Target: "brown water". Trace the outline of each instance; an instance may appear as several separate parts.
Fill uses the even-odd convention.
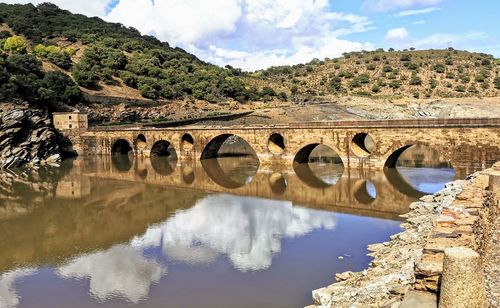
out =
[[[0,307],[302,307],[311,303],[311,290],[328,285],[334,281],[334,273],[364,269],[370,261],[366,248],[368,244],[387,240],[390,235],[400,231],[400,215],[408,211],[409,204],[424,194],[436,192],[447,182],[464,175],[460,171],[447,168],[402,168],[377,172],[343,169],[341,165],[320,162],[298,165],[289,170],[279,167],[265,167],[249,157],[215,159],[189,163],[160,157],[131,160],[126,157],[101,157],[68,161],[60,168],[43,168],[36,172],[27,172],[11,177],[4,174],[0,183]]]

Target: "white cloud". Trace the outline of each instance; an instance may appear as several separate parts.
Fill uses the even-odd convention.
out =
[[[410,34],[405,28],[398,28],[387,31],[386,40],[394,45],[393,47],[400,48],[398,49],[413,47],[420,49],[441,49],[450,47],[454,47],[460,49],[473,49],[473,46],[484,43],[484,41],[488,39],[488,35],[484,32],[471,32],[463,34],[437,33],[424,37],[419,38],[413,37]]]
[[[378,12],[395,11],[395,10],[406,9],[414,7],[419,7],[432,6],[438,4],[442,2],[442,0],[365,0],[361,7],[366,10]]]
[[[415,10],[406,10],[398,13],[393,16],[397,17],[403,17],[421,15],[426,14],[437,11],[441,10],[441,8],[437,7],[432,7],[423,9]]]
[[[302,236],[318,228],[333,229],[337,223],[333,213],[319,211],[293,206],[291,202],[267,200],[255,198],[229,196],[225,195],[213,195],[200,200],[195,206],[187,210],[181,211],[161,225],[149,229],[144,235],[134,238],[131,245],[137,248],[158,247],[161,243],[163,252],[171,258],[188,263],[205,264],[209,263],[221,254],[226,255],[236,268],[242,271],[267,269],[271,264],[273,255],[281,251],[281,241],[285,238],[290,238]]]
[[[47,2],[51,2],[59,6],[60,8],[68,10],[74,13],[78,13],[83,14],[89,16],[104,16],[107,7],[111,0],[70,0],[72,1],[64,0],[49,0],[51,1],[43,0],[2,0],[1,2],[12,4],[16,3],[23,4],[32,3],[36,5],[42,3]]]
[[[13,286],[15,282],[27,276],[32,275],[35,271],[35,269],[20,269],[4,273],[0,277],[0,307],[5,308],[13,308],[19,306],[19,297],[16,291]]]
[[[117,245],[106,251],[98,252],[82,256],[59,268],[58,272],[62,277],[69,278],[83,279],[86,278],[90,279],[90,292],[97,300],[104,301],[114,298],[118,295],[125,298],[131,302],[136,303],[148,297],[150,287],[152,283],[158,283],[162,275],[166,273],[166,269],[155,261],[146,259],[140,252],[128,246],[122,245]]]
[[[112,8],[110,4],[112,0],[50,0],[58,5],[73,12],[99,16],[109,21],[116,22],[136,28],[144,34],[151,34],[172,45],[181,47],[205,60],[221,65],[229,64],[248,70],[259,69],[274,65],[291,64],[310,61],[315,58],[340,56],[341,52],[374,48],[371,44],[346,40],[343,36],[350,34],[362,32],[374,29],[368,17],[331,11],[329,0],[169,0],[121,0]],[[8,0],[7,2],[39,3],[47,0]]]
[[[427,21],[425,20],[419,20],[412,23],[414,25],[422,25],[427,23]]]
[[[370,44],[348,41],[339,37],[349,34],[367,31],[373,28],[369,19],[363,16],[330,11],[328,0],[305,1],[301,0],[217,0],[213,1],[193,0],[154,0],[122,0],[109,14],[106,19],[135,27],[144,33],[154,34],[162,40],[167,41],[173,45],[180,46],[208,61],[221,65],[229,64],[249,70],[264,68],[272,65],[293,64],[310,61],[314,58],[332,57],[347,51],[374,48]]]
[[[406,28],[403,27],[399,28],[389,29],[386,35],[386,40],[392,42],[404,41],[408,39],[410,36],[410,35]]]

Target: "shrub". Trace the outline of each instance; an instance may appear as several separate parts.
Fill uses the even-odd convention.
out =
[[[401,84],[401,81],[399,80],[394,80],[390,82],[389,86],[394,89],[396,89],[400,88]]]
[[[415,75],[410,79],[410,85],[422,85],[422,80],[419,76]]]
[[[496,89],[500,89],[500,76],[496,76],[493,82],[494,86]]]
[[[431,89],[435,89],[438,85],[438,81],[436,79],[432,78],[431,78],[429,82]]]
[[[338,93],[343,92],[342,84],[341,79],[340,77],[333,77],[330,82],[330,91]]]
[[[388,65],[387,65],[383,67],[383,72],[387,72],[385,73],[391,72],[393,71],[392,67]]]
[[[438,73],[444,73],[446,69],[444,65],[442,64],[438,64],[434,65],[434,70]]]
[[[14,36],[7,38],[4,43],[3,49],[10,52],[17,53],[22,53],[26,52],[27,46],[27,42],[22,37],[18,36]]]
[[[402,62],[406,62],[411,61],[411,55],[409,54],[402,54],[400,58],[400,59]]]
[[[465,87],[462,85],[458,85],[455,87],[455,91],[460,92],[462,93],[466,91]]]

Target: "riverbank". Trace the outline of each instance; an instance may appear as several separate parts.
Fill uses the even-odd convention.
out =
[[[411,211],[404,216],[408,220],[401,226],[406,230],[392,236],[390,241],[369,246],[370,255],[374,258],[367,269],[356,273],[348,272],[336,274],[337,283],[312,291],[315,307],[405,307],[436,307],[443,261],[444,249],[451,247],[468,247],[480,252],[483,259],[488,294],[491,307],[497,307],[499,300],[498,288],[499,272],[498,259],[500,248],[495,244],[494,233],[498,234],[498,226],[494,223],[499,221],[498,201],[488,189],[490,174],[500,173],[500,163],[496,163],[492,168],[471,175],[465,180],[456,181],[446,184],[445,188],[433,195],[425,196],[410,206]]]

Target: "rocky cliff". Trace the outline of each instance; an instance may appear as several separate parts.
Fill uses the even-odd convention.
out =
[[[0,170],[13,168],[23,166],[34,166],[48,164],[58,164],[61,160],[58,142],[58,135],[55,129],[51,125],[51,121],[47,110],[35,109],[24,103],[0,103]]]

